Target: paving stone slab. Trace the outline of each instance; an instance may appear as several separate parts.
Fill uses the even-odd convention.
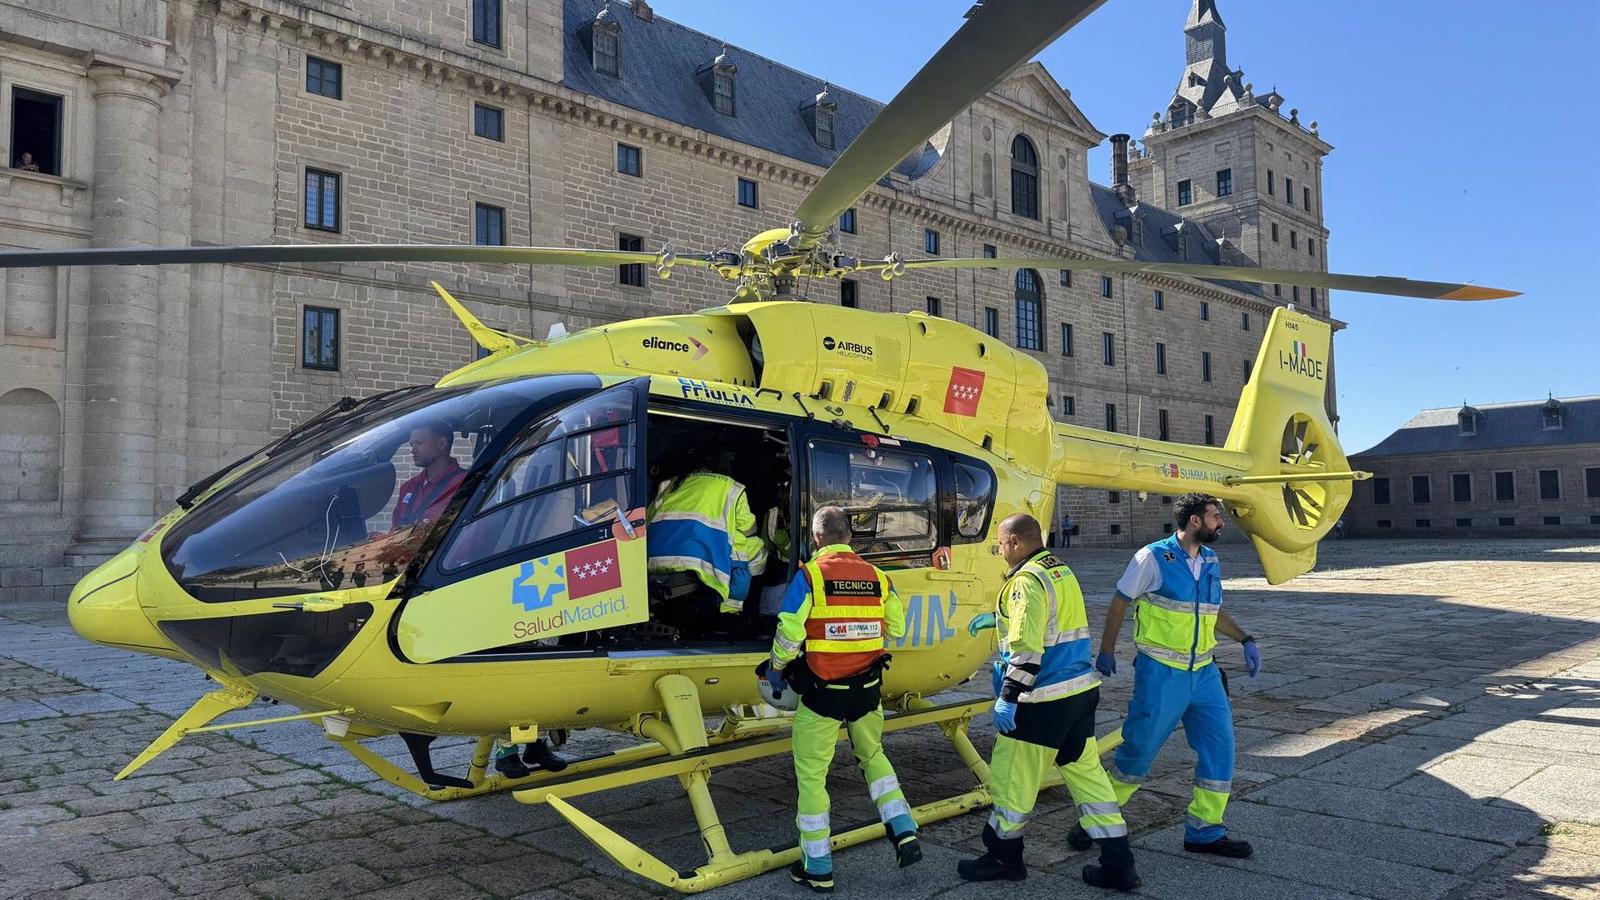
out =
[[[1483,801],[1499,797],[1545,767],[1546,763],[1515,759],[1493,759],[1461,752],[1429,764],[1420,772],[1391,787],[1398,792],[1453,800],[1464,798]]]
[[[1268,805],[1246,799],[1230,803],[1226,817],[1230,830],[1272,837],[1290,842],[1464,876],[1469,875],[1507,851],[1503,845],[1379,823],[1317,814],[1285,807]]]
[[[1553,764],[1545,768],[1514,787],[1504,794],[1503,798],[1495,800],[1492,805],[1530,809],[1542,816],[1555,822],[1579,822],[1600,826],[1600,771]]]
[[[1251,794],[1253,801],[1328,815],[1363,820],[1511,845],[1537,834],[1543,823],[1536,813],[1525,809],[1508,809],[1482,805],[1466,800],[1441,800],[1295,778],[1277,781]]]

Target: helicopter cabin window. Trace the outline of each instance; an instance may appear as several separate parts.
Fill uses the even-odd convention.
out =
[[[1039,219],[1039,170],[1037,153],[1031,141],[1020,133],[1014,138],[1011,148],[1011,205],[1013,215],[1035,220]]]
[[[737,199],[738,205],[750,208],[759,208],[759,186],[757,182],[739,177],[737,185]]]
[[[474,132],[476,136],[496,141],[504,142],[504,113],[502,109],[474,102]]]
[[[505,212],[504,208],[481,203],[475,203],[475,243],[479,245],[500,246],[505,244],[504,224]]]
[[[878,447],[814,441],[807,443],[810,456],[810,500],[808,514],[825,505],[841,506],[849,515],[852,528],[851,546],[865,558],[903,561],[910,565],[928,565],[930,552],[938,546],[938,498],[933,460],[920,454]]]
[[[633,427],[634,394],[631,387],[623,386],[599,394],[568,407],[532,426],[491,473],[487,490],[478,492],[475,508],[463,512],[467,524],[456,531],[441,556],[440,571],[453,572],[600,522],[639,504],[627,495],[635,464]]]
[[[846,279],[840,281],[840,303],[841,307],[850,308],[857,308],[857,290],[858,286],[857,281]]]
[[[1043,351],[1042,302],[1043,298],[1041,280],[1038,273],[1031,269],[1019,269],[1015,277],[1017,324],[1017,347],[1024,350]]]
[[[302,342],[302,368],[330,371],[337,371],[339,367],[340,313],[338,309],[312,306],[305,306],[303,313]]]
[[[472,40],[477,43],[494,48],[501,47],[501,0],[472,0]]]
[[[989,336],[998,338],[999,334],[999,314],[997,309],[993,307],[986,307],[984,313],[985,331]]]
[[[341,176],[335,173],[308,167],[305,171],[304,210],[303,225],[309,229],[333,232],[340,231],[341,191]]]
[[[342,64],[307,55],[306,60],[306,92],[335,100],[342,100]]]
[[[995,480],[992,472],[979,464],[956,461],[954,465],[956,502],[956,533],[951,543],[969,543],[982,541],[986,535],[995,493]]]
[[[926,253],[930,255],[939,255],[940,251],[940,233],[934,229],[925,229],[924,236],[924,248]]]
[[[839,224],[839,230],[844,233],[853,234],[857,233],[857,210],[853,207],[846,210],[840,215]]]
[[[59,176],[63,172],[61,148],[63,124],[63,97],[19,87],[12,87],[11,149],[10,166],[15,169]]]
[[[644,265],[640,263],[618,265],[618,284],[633,287],[643,287],[645,283],[644,278]],[[619,233],[617,247],[618,251],[641,252],[643,248],[643,240],[640,236],[623,233]]]

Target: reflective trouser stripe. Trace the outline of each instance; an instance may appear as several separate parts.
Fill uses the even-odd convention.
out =
[[[1231,792],[1231,780],[1218,780],[1206,779],[1197,777],[1193,786],[1212,792],[1227,794]]]
[[[1087,739],[1082,752],[1076,760],[1058,767],[1063,779],[1079,809],[1079,823],[1093,839],[1103,839],[1127,836],[1128,831],[1115,790],[1101,762],[1096,739],[1092,736]]]
[[[1125,773],[1113,763],[1108,767],[1108,777],[1118,802],[1125,805],[1130,797],[1140,788],[1147,776],[1136,776]]]
[[[1209,790],[1196,785],[1193,790],[1193,798],[1187,809],[1190,824],[1199,827],[1222,825],[1226,807],[1230,796],[1228,792]]]
[[[831,871],[830,833],[828,817],[830,802],[825,782],[835,754],[840,721],[819,716],[802,701],[792,723],[792,744],[798,794],[797,826],[808,872],[822,873]],[[881,820],[897,835],[915,831],[908,804],[895,772],[883,751],[881,739],[884,717],[881,707],[845,726],[859,766],[867,782]]]
[[[1190,669],[1190,653],[1186,651],[1177,651],[1151,644],[1135,642],[1138,651],[1158,661],[1185,669]],[[1198,669],[1213,662],[1213,654],[1209,650],[1194,657],[1193,669]]]

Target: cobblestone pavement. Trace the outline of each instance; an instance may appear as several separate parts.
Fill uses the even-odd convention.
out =
[[[1221,652],[1233,678],[1239,757],[1229,825],[1258,848],[1254,859],[1239,862],[1187,856],[1180,845],[1193,756],[1179,736],[1167,745],[1150,783],[1127,807],[1147,898],[1467,898],[1600,897],[1600,546],[1524,541],[1421,543],[1349,541],[1325,545],[1318,572],[1269,590],[1242,546],[1224,547],[1229,609],[1261,640],[1266,671],[1254,681],[1243,677],[1236,647]],[[662,893],[611,864],[549,810],[494,796],[447,804],[427,804],[377,781],[305,723],[192,737],[124,783],[111,776],[205,689],[195,669],[91,646],[72,634],[58,605],[0,608],[0,897],[138,898],[201,894],[219,897],[639,897]],[[953,863],[977,850],[980,814],[928,826],[926,861],[900,872],[881,841],[837,854],[841,896],[985,897],[992,888],[960,884]],[[582,798],[576,804],[675,865],[693,867],[700,845],[683,792],[673,780]],[[712,785],[736,850],[792,841],[792,775],[783,757],[720,771]],[[1063,837],[1073,815],[1064,789],[1046,791],[1028,833],[1029,880],[1003,886],[1008,897],[1095,896],[1076,876],[1090,856],[1069,850]],[[890,735],[886,744],[914,803],[965,790],[971,782],[937,731],[922,729]],[[1084,584],[1096,628],[1125,553],[1081,550],[1068,555]],[[869,821],[867,793],[842,748],[833,783],[836,822]],[[1129,648],[1121,648],[1124,670],[1104,689],[1102,732],[1113,727],[1127,704]],[[712,892],[717,896],[800,895],[780,872]],[[457,741],[440,752],[443,763],[461,768],[468,746]],[[578,736],[571,752],[601,745],[607,736]],[[985,716],[973,738],[986,752],[992,736]],[[384,750],[403,758],[397,739]]]

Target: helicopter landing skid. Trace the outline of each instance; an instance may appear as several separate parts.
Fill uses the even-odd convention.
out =
[[[706,734],[695,685],[684,676],[673,674],[657,680],[656,687],[664,702],[665,718],[645,714],[636,721],[634,732],[654,741],[652,755],[623,766],[614,764],[602,771],[568,772],[543,784],[515,788],[516,800],[530,804],[547,803],[621,867],[682,893],[696,893],[788,866],[800,858],[797,844],[735,853],[730,845],[708,787],[713,768],[792,752],[788,733],[731,738],[744,724],[787,725],[787,719],[742,720],[729,718],[720,730]],[[688,795],[707,854],[707,863],[687,872],[677,870],[569,803],[569,798],[676,776]],[[990,805],[988,767],[965,733],[973,716],[992,707],[992,700],[936,705],[912,694],[901,698],[901,712],[885,719],[884,732],[937,724],[978,783],[972,790],[912,808],[913,818],[922,826]],[[831,835],[831,847],[842,850],[886,835],[882,824],[875,822]],[[1108,752],[1122,742],[1119,729],[1098,743],[1102,753]],[[1060,784],[1060,774],[1053,770],[1045,785]]]

